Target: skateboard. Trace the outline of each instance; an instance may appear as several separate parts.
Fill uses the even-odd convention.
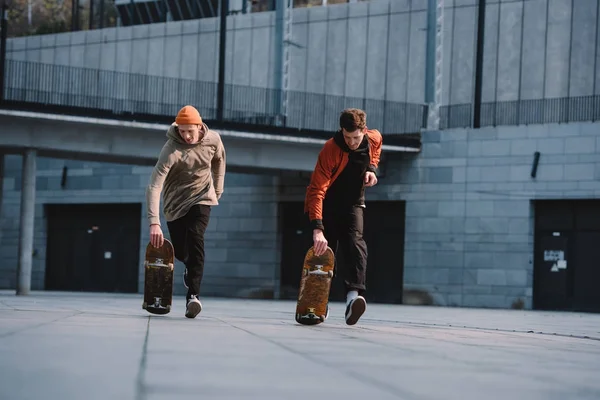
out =
[[[145,263],[144,261],[145,278],[143,308],[150,313],[155,314],[165,314],[169,313],[171,309],[173,290],[174,256],[174,251],[172,243],[165,238],[162,247],[156,248],[150,243],[146,246]]]
[[[333,276],[335,256],[331,248],[327,247],[326,252],[320,256],[315,256],[313,246],[306,253],[300,282],[298,299],[296,309],[295,319],[299,324],[308,325],[315,325],[325,321],[327,312],[331,281]]]

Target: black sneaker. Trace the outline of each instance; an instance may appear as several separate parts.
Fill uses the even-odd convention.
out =
[[[349,302],[346,309],[345,315],[346,325],[353,325],[357,323],[360,318],[366,310],[366,301],[363,296],[358,296]]]

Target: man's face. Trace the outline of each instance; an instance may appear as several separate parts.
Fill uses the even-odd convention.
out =
[[[364,129],[358,129],[354,131],[348,131],[342,128],[342,130],[345,142],[350,149],[355,150],[358,148],[364,137]]]
[[[179,125],[178,128],[179,133],[183,140],[185,140],[189,144],[194,144],[198,143],[200,136],[200,129],[199,125]]]

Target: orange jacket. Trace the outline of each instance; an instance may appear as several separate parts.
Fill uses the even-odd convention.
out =
[[[334,138],[330,138],[324,145],[318,156],[318,159],[306,192],[304,212],[308,212],[310,221],[317,227],[322,228],[322,210],[323,200],[328,189],[345,167],[348,161],[348,152],[344,151],[335,143]],[[368,171],[375,172],[379,164],[383,139],[381,133],[376,129],[371,130],[367,129],[366,133],[369,143],[370,164]]]

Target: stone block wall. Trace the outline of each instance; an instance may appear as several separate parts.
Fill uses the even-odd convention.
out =
[[[427,290],[439,305],[508,308],[521,299],[529,309],[532,300],[534,225],[534,200],[551,199],[588,199],[600,197],[600,123],[574,123],[570,124],[539,125],[455,130],[423,133],[423,153],[390,162],[372,199],[401,199],[407,201],[406,220],[404,287]],[[530,176],[535,151],[541,152],[536,178]]]

